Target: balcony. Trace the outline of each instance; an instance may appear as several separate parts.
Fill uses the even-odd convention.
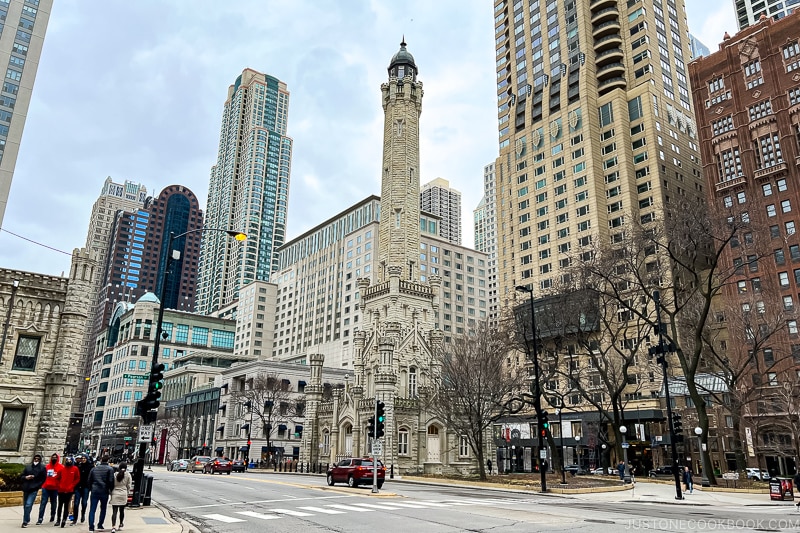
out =
[[[596,39],[615,33],[619,33],[620,29],[620,24],[618,20],[612,20],[600,24],[593,27],[593,37]]]
[[[594,25],[608,20],[614,19],[618,19],[619,15],[619,12],[616,6],[612,7],[609,7],[592,13],[591,23]]]
[[[616,62],[601,67],[597,69],[596,74],[598,78],[601,82],[605,79],[607,79],[614,76],[618,77],[624,74],[625,68],[624,64]]]
[[[729,180],[717,183],[715,187],[717,192],[719,192],[745,184],[747,178],[743,176],[739,176],[739,177]]]
[[[601,9],[605,7],[613,6],[617,7],[617,0],[592,0],[590,3],[590,9],[594,11],[595,10]]]
[[[782,162],[777,164],[764,168],[759,169],[755,171],[754,176],[755,179],[761,179],[773,176],[773,175],[785,173],[787,169],[787,164],[784,162]]]
[[[596,64],[598,68],[605,64],[612,62],[621,62],[623,55],[622,51],[619,47],[615,47],[601,52],[596,55]]]
[[[599,93],[602,95],[615,89],[622,88],[626,88],[626,81],[624,77],[614,77],[601,81],[598,86]]]
[[[611,48],[618,47],[622,44],[622,39],[618,32],[601,38],[596,38],[594,42],[594,47],[596,54]]]

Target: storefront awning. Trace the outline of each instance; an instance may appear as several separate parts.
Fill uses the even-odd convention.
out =
[[[287,428],[288,427],[284,424],[279,424],[278,426],[278,430],[281,431],[285,431]]]
[[[224,431],[224,426],[225,428],[224,424],[222,425],[220,425],[216,430],[217,432],[221,432]]]
[[[302,380],[301,380],[297,382],[300,387],[305,387],[307,385],[306,381]]]
[[[248,446],[245,445],[245,446],[240,447],[240,451],[248,451]]]
[[[218,447],[214,450],[217,452],[223,452],[224,450],[224,448],[222,447]]]

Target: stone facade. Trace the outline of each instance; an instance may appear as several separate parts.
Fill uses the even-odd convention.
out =
[[[64,450],[72,403],[78,384],[80,355],[87,331],[92,281],[96,273],[97,262],[85,248],[73,251],[69,277],[58,277],[0,268],[0,315],[3,319],[0,343],[0,453],[0,460],[11,462],[28,462],[36,452],[46,455]]]
[[[436,314],[439,310],[442,281],[438,275],[429,276],[423,283],[420,273],[419,119],[423,92],[417,77],[418,69],[404,42],[388,67],[389,81],[381,86],[383,107],[385,111],[381,206],[379,229],[377,282],[363,276],[357,280],[359,306],[363,319],[359,330],[354,332],[354,386],[335,390],[331,399],[326,399],[322,378],[323,354],[310,354],[311,381],[306,388],[308,439],[304,441],[302,461],[336,462],[342,457],[369,455],[372,439],[367,434],[368,419],[374,412],[376,400],[384,401],[386,416],[382,460],[400,473],[437,472],[470,469],[470,459],[455,456],[456,436],[426,410],[427,388],[439,369],[435,354],[445,335],[436,326]]]

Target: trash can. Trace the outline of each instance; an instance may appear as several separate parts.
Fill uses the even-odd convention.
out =
[[[142,483],[142,505],[147,506],[151,505],[151,498],[153,483],[153,475],[144,473]]]
[[[793,490],[793,483],[791,478],[782,478],[774,477],[769,480],[770,496],[770,500],[785,501],[793,501],[794,497]]]

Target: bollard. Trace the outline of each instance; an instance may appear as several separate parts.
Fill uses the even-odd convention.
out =
[[[394,479],[394,466],[395,465],[391,464],[390,469],[390,479]]]
[[[277,461],[273,461],[273,468],[276,473],[277,471]]]

